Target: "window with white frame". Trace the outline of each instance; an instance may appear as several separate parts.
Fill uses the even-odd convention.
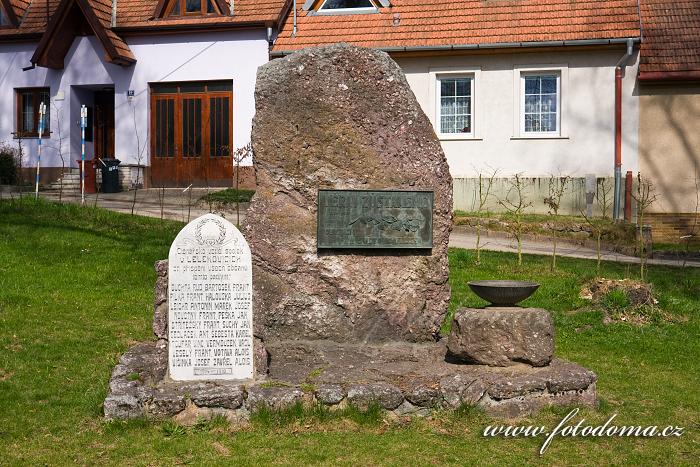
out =
[[[539,73],[521,73],[521,133],[528,135],[542,134],[551,135],[559,134],[560,128],[560,74],[555,72],[543,72]]]
[[[438,87],[437,85],[439,104],[439,109],[436,121],[440,134],[458,134],[469,135],[473,134],[473,100],[474,76],[438,76]]]

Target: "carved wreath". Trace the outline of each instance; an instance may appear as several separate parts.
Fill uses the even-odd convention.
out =
[[[210,246],[219,245],[223,244],[226,234],[226,228],[224,224],[218,219],[204,219],[197,224],[195,231],[195,238],[198,244]],[[210,222],[213,222],[218,228],[218,238],[205,238],[202,234],[202,230],[205,225]]]

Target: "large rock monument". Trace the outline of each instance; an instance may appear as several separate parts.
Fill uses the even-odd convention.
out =
[[[258,185],[243,230],[253,253],[255,333],[266,339],[328,339],[341,342],[398,340],[416,342],[435,341],[448,309],[449,295],[447,250],[452,218],[452,182],[445,156],[428,118],[421,109],[399,66],[383,52],[340,44],[322,48],[311,48],[260,67],[256,87],[256,113],[253,126],[253,145]],[[432,222],[432,248],[410,248],[411,243],[382,243],[381,238],[400,231],[412,231],[411,219],[418,223]],[[400,210],[414,201],[395,191],[433,192],[432,219]],[[329,193],[327,209],[332,225],[317,225],[319,210],[325,209],[318,190],[378,190],[361,197],[346,193]],[[355,221],[365,230],[347,239],[330,231]],[[332,246],[320,249],[316,234],[320,237],[328,230]],[[401,248],[373,250],[375,246],[397,246]],[[342,216],[352,207],[353,218]]]
[[[209,214],[187,225],[172,245],[169,261],[158,262],[153,327],[157,341],[133,345],[121,358],[113,372],[104,406],[105,418],[172,417],[183,424],[219,414],[238,422],[260,407],[282,408],[297,403],[316,403],[333,407],[378,405],[399,415],[425,414],[434,409],[476,404],[493,415],[517,417],[550,405],[596,405],[596,375],[582,367],[553,357],[554,328],[547,310],[497,309],[458,310],[449,341],[438,337],[450,300],[447,252],[452,213],[451,177],[438,140],[399,68],[385,53],[344,45],[307,49],[259,68],[253,138],[258,188],[241,235],[231,223]]]

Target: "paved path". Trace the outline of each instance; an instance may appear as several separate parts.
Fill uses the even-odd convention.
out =
[[[170,219],[185,222],[210,212],[208,204],[198,200],[212,190],[201,188],[193,188],[191,193],[178,188],[173,189],[165,189],[165,196],[162,205],[162,217],[161,213],[160,189],[141,189],[136,194],[136,203],[134,209],[134,214],[151,217]],[[97,206],[110,210],[125,213],[131,213],[134,196],[133,190],[119,193],[108,194],[102,193],[96,194],[86,194],[85,205],[94,206],[97,197]],[[212,206],[213,212],[226,218],[232,222],[237,224],[237,217],[235,209],[220,210],[216,206]],[[63,194],[62,198],[63,202],[81,203],[80,194],[72,191]],[[40,196],[49,200],[58,201],[58,192],[43,192]],[[244,220],[247,203],[241,203],[240,222]]]
[[[162,217],[185,222],[195,218],[209,212],[209,206],[205,203],[196,201],[207,193],[207,189],[194,188],[191,194],[180,189],[166,189],[162,212]],[[161,205],[160,199],[161,189],[144,189],[138,191],[135,214],[152,217],[161,217]],[[134,195],[132,191],[113,194],[98,194],[97,205],[106,209],[121,212],[130,213]],[[492,231],[482,237],[482,246],[484,250],[511,252],[517,252],[517,243],[505,233]],[[559,240],[556,253],[560,256],[595,260],[597,256],[594,249]],[[450,247],[474,249],[477,235],[458,225],[453,231],[450,238]],[[522,241],[523,254],[551,255],[551,243],[547,241],[526,239]],[[605,261],[638,264],[640,259],[611,251],[603,251],[601,259]],[[648,265],[682,266],[683,260],[649,259]],[[229,209],[221,212],[214,207],[214,212],[236,223],[236,211]],[[80,195],[73,192],[63,194],[63,200],[67,202],[80,203]],[[46,192],[40,195],[46,199],[57,200],[59,194]],[[86,205],[94,206],[96,194],[86,195]],[[248,204],[241,204],[240,222],[245,219],[245,209]],[[686,267],[700,267],[700,261],[687,261]],[[188,206],[192,204],[188,214]]]
[[[482,248],[486,250],[508,252],[517,252],[517,242],[506,234],[499,232],[490,232],[486,235],[482,234],[481,239]],[[559,240],[557,244],[557,256],[597,260],[597,250],[580,245],[569,243]],[[476,234],[458,226],[453,231],[450,237],[450,247],[474,249],[476,244]],[[526,254],[546,255],[551,256],[552,252],[552,242],[537,240],[525,239],[522,242],[522,251]],[[616,252],[603,250],[600,257],[604,261],[639,264],[640,258],[624,255]],[[647,259],[647,264],[673,266],[682,266],[683,260],[653,259]],[[688,261],[685,266],[692,267],[700,267],[700,262],[694,261]]]

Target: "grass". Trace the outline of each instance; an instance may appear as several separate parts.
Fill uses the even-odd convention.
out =
[[[321,408],[293,408],[284,412],[255,413],[249,428],[234,432],[218,419],[188,428],[142,420],[106,423],[101,419],[101,404],[106,394],[109,375],[120,354],[136,341],[151,339],[154,261],[166,257],[170,243],[183,224],[102,211],[28,201],[0,201],[0,465],[164,465],[185,464],[206,465],[325,464],[353,465],[498,464],[502,465],[579,464],[693,464],[699,455],[700,405],[700,271],[650,266],[649,275],[661,307],[669,314],[686,318],[682,323],[660,321],[643,327],[619,322],[603,325],[603,313],[578,296],[580,286],[595,275],[595,262],[561,258],[557,272],[549,272],[549,257],[525,256],[525,266],[518,270],[513,254],[484,252],[478,269],[471,251],[450,250],[452,297],[450,308],[485,305],[466,288],[466,280],[492,278],[526,278],[538,280],[543,287],[523,304],[552,309],[557,331],[556,354],[587,366],[599,374],[600,409],[581,412],[587,423],[600,424],[617,412],[617,424],[685,426],[683,437],[670,439],[557,438],[542,458],[537,453],[544,439],[482,438],[483,428],[496,422],[477,410],[467,409],[409,422],[388,420],[380,411],[335,413]],[[569,409],[557,407],[518,423],[554,427]],[[604,263],[603,274],[611,278],[636,277],[636,267]]]
[[[235,204],[237,202],[243,203],[246,202],[250,202],[255,192],[254,190],[228,188],[223,190],[210,193],[202,197],[201,200],[205,202],[209,202],[218,204],[229,205]]]

